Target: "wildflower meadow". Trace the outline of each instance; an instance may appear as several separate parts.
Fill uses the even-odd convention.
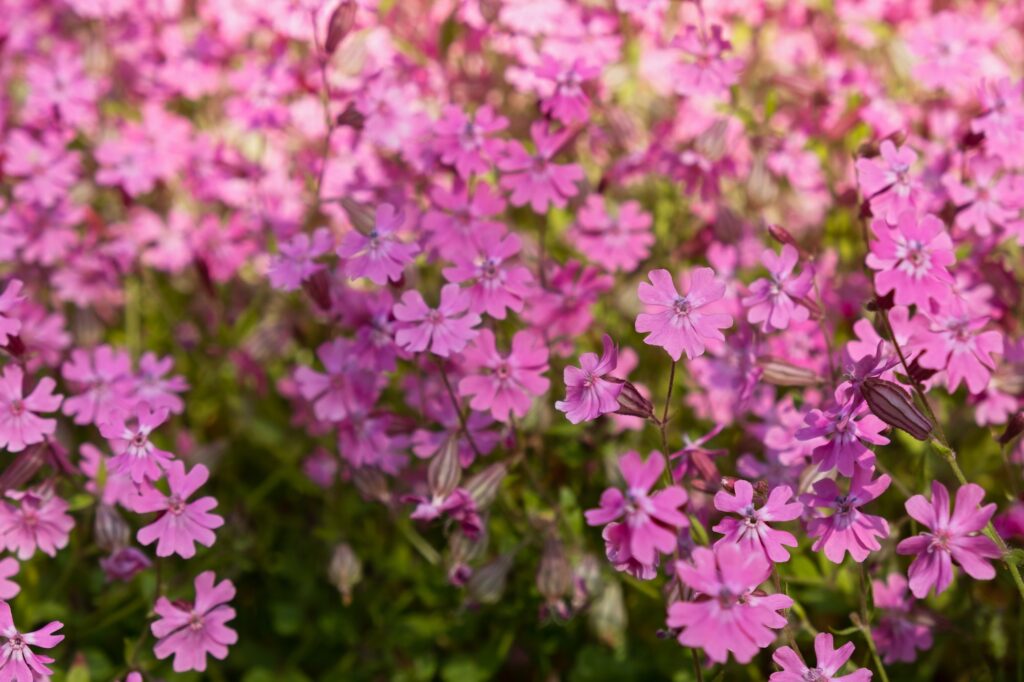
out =
[[[1008,0],[3,0],[0,34],[0,682],[626,681],[721,682],[1024,682],[1024,2]]]

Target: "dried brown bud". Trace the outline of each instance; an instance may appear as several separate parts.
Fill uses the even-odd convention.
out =
[[[998,439],[999,444],[1004,446],[1011,442],[1024,431],[1024,412],[1018,411],[1009,419],[1004,431]]]
[[[458,450],[458,439],[456,435],[450,435],[444,442],[438,452],[432,459],[428,468],[428,485],[431,495],[436,498],[445,499],[457,488],[461,479],[462,471]]]
[[[362,234],[368,235],[374,231],[376,224],[375,217],[373,211],[368,207],[347,197],[342,197],[340,202],[348,217],[353,227]]]
[[[328,30],[324,48],[327,54],[332,55],[346,35],[350,32],[354,25],[357,8],[356,0],[343,0],[334,10],[330,16],[328,23]]]
[[[923,441],[928,439],[933,429],[933,424],[915,405],[912,398],[902,387],[892,382],[876,378],[867,378],[861,384],[861,392],[873,414],[890,426],[904,430],[913,437]]]
[[[644,397],[634,385],[628,381],[624,381],[623,386],[618,398],[619,409],[615,413],[630,416],[635,416],[647,419],[653,418],[654,415],[652,402]]]
[[[105,551],[112,552],[128,545],[130,540],[130,530],[129,526],[114,507],[106,504],[100,504],[97,509],[94,525],[94,534],[97,545]]]
[[[356,108],[354,104],[350,103],[346,107],[336,118],[336,124],[339,126],[347,126],[358,131],[362,130],[365,124],[366,116]]]
[[[757,364],[762,372],[762,378],[765,382],[776,386],[791,387],[804,387],[818,385],[823,380],[813,371],[770,356],[758,357]]]
[[[328,574],[332,584],[338,589],[342,596],[343,602],[346,606],[351,603],[352,588],[362,580],[362,562],[348,543],[340,543],[334,549],[328,569]]]
[[[467,480],[465,487],[478,509],[484,509],[490,505],[496,497],[507,471],[506,465],[500,462],[491,465],[475,474]]]

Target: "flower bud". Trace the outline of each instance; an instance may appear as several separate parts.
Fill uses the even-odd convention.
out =
[[[458,449],[458,440],[456,435],[449,435],[431,461],[428,468],[428,485],[431,495],[437,499],[445,499],[457,488],[460,481],[462,472]]]
[[[901,387],[893,382],[871,377],[864,380],[861,384],[861,392],[873,414],[890,426],[904,430],[913,437],[923,441],[928,439],[933,429],[932,423],[914,404],[911,396]]]
[[[802,253],[803,251],[793,235],[783,227],[776,224],[769,224],[767,228],[770,236],[781,245],[790,245]]]
[[[557,537],[551,536],[545,542],[536,578],[537,589],[548,602],[554,602],[559,600],[571,591],[573,584],[573,574],[571,566],[566,556],[562,542]]]
[[[1012,441],[1024,431],[1024,412],[1018,411],[1009,419],[1004,431],[998,439],[998,443],[1004,446]]]
[[[328,311],[332,308],[330,277],[326,270],[322,270],[315,273],[307,279],[302,282],[302,288],[319,308],[324,311]]]
[[[697,137],[695,144],[696,151],[708,159],[713,162],[720,160],[726,151],[726,138],[728,130],[728,122],[725,118],[717,120]]]
[[[112,506],[101,503],[97,509],[94,525],[95,538],[98,546],[106,551],[112,552],[129,544],[130,538],[130,528],[116,509]]]
[[[496,497],[507,471],[505,463],[498,462],[475,474],[466,482],[465,487],[478,509],[484,509],[490,505]]]
[[[11,463],[7,465],[0,477],[0,495],[9,490],[22,488],[34,477],[46,460],[46,442],[29,447],[17,455]]]
[[[630,416],[635,416],[647,419],[654,418],[653,405],[650,400],[644,397],[632,383],[624,380],[622,389],[618,397],[619,408],[615,413]]]
[[[467,590],[471,599],[481,604],[493,604],[498,602],[503,595],[507,581],[507,576],[513,562],[513,553],[505,553],[475,572],[467,584]]]
[[[139,572],[150,567],[152,562],[144,553],[133,547],[123,547],[114,551],[111,555],[100,560],[101,567],[109,580],[129,581]]]
[[[339,126],[346,126],[360,132],[364,127],[366,118],[364,114],[360,112],[354,104],[350,103],[346,107],[336,118],[336,124]]]
[[[777,195],[777,188],[765,164],[763,157],[759,157],[754,160],[747,181],[747,193],[756,206],[765,206],[771,203]]]
[[[348,606],[351,602],[352,588],[362,580],[362,562],[347,543],[340,543],[334,549],[328,569],[328,573],[331,583],[338,589],[342,596],[343,603]]]
[[[327,54],[332,55],[346,35],[350,32],[354,25],[357,7],[357,3],[353,0],[344,0],[336,7],[330,16],[328,23],[328,30],[324,47]]]
[[[998,367],[992,378],[992,387],[1004,393],[1012,395],[1019,395],[1024,394],[1024,364],[1003,364]]]
[[[368,235],[374,231],[376,223],[373,211],[368,207],[347,197],[344,197],[339,200],[353,227],[358,231],[364,235]]]
[[[617,648],[624,643],[627,624],[627,613],[624,601],[621,583],[617,580],[608,581],[604,589],[594,602],[589,611],[589,622],[595,633],[600,640],[609,646]]]
[[[448,579],[451,584],[458,587],[464,586],[473,575],[471,564],[479,559],[485,553],[488,543],[488,537],[485,527],[476,538],[472,538],[463,533],[454,533],[449,536],[449,560]]]
[[[353,472],[352,477],[353,482],[363,497],[369,500],[375,501],[387,504],[391,499],[391,494],[388,488],[388,484],[384,474],[377,469],[366,467],[360,467]]]
[[[762,378],[765,382],[776,386],[791,387],[804,387],[818,385],[823,380],[813,371],[770,356],[763,356],[757,359],[757,364],[762,372]]]

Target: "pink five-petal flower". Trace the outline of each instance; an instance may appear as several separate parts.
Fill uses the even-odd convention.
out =
[[[508,423],[511,415],[521,418],[529,411],[533,396],[538,396],[548,391],[549,381],[544,375],[548,368],[548,350],[542,339],[530,330],[520,330],[513,336],[510,354],[504,355],[497,350],[494,334],[488,329],[484,329],[466,350],[464,356],[468,375],[461,379],[458,386],[459,394],[472,397],[469,405],[475,410],[489,410],[496,420]]]
[[[234,598],[236,592],[233,584],[229,579],[216,584],[214,571],[205,571],[196,577],[194,583],[196,595],[194,605],[178,601],[172,602],[165,597],[158,598],[154,611],[161,617],[151,625],[151,631],[158,640],[154,647],[154,653],[158,659],[165,659],[174,653],[173,668],[175,672],[197,671],[202,672],[206,670],[206,658],[208,654],[219,660],[226,658],[229,646],[237,642],[237,632],[225,624],[235,618],[236,612],[228,603]]]
[[[724,341],[724,336],[720,330],[731,326],[734,320],[730,315],[720,312],[714,304],[723,298],[725,291],[725,284],[717,279],[712,268],[700,267],[690,271],[689,287],[683,286],[684,294],[679,293],[668,270],[662,269],[653,270],[648,275],[651,283],[641,282],[638,288],[638,296],[647,307],[647,312],[638,315],[635,322],[635,330],[641,333],[650,332],[645,339],[646,344],[659,346],[665,349],[674,360],[678,361],[684,351],[689,359],[701,356],[704,352],[708,341]]]
[[[62,365],[62,374],[65,380],[76,388],[80,387],[83,392],[65,399],[62,410],[65,415],[72,417],[75,424],[81,425],[100,422],[106,418],[106,413],[115,408],[127,409],[127,399],[133,391],[133,379],[131,373],[131,356],[125,351],[103,345],[91,350],[79,349],[72,350],[70,359]]]
[[[1002,333],[995,330],[983,331],[989,321],[986,316],[972,317],[966,311],[941,313],[932,315],[924,313],[929,324],[921,326],[911,339],[910,345],[912,349],[924,349],[918,361],[923,368],[939,370],[945,369],[947,374],[946,386],[951,391],[955,390],[964,381],[970,393],[979,394],[987,388],[995,366],[993,355],[1004,353],[1004,338]]]
[[[607,488],[601,496],[599,508],[589,510],[584,514],[588,524],[592,526],[608,524],[624,516],[624,524],[629,535],[628,548],[630,556],[641,564],[649,566],[654,564],[658,557],[658,552],[668,554],[677,547],[677,530],[689,526],[688,518],[678,509],[687,502],[687,496],[683,488],[673,485],[651,494],[650,490],[658,481],[666,465],[664,455],[654,450],[645,462],[637,452],[631,450],[619,458],[619,467],[626,485],[625,491],[615,488]]]
[[[480,316],[468,311],[470,307],[470,295],[456,284],[446,284],[441,290],[440,303],[436,309],[428,307],[421,294],[414,290],[406,291],[393,309],[394,318],[405,325],[396,331],[395,341],[398,346],[410,352],[421,352],[429,348],[432,353],[442,357],[461,352],[477,333],[474,328],[481,322]]]
[[[521,240],[517,234],[507,234],[504,227],[484,224],[470,236],[468,245],[463,243],[458,251],[451,254],[454,265],[443,269],[445,280],[456,283],[469,282],[470,311],[477,314],[485,313],[497,319],[505,319],[507,308],[517,312],[522,311],[533,278],[526,266],[514,264],[513,259],[521,248]]]
[[[650,214],[642,210],[640,203],[636,201],[627,201],[618,207],[617,216],[609,212],[603,197],[597,194],[591,194],[579,210],[578,219],[571,232],[575,245],[590,260],[609,271],[621,270],[630,273],[649,255],[651,245],[656,241],[651,228],[653,220]]]
[[[417,245],[401,242],[396,234],[405,221],[405,214],[389,204],[381,204],[376,209],[374,226],[367,235],[355,229],[346,234],[337,250],[338,257],[346,259],[345,270],[350,279],[365,277],[379,285],[385,285],[389,281],[398,281],[401,277],[405,266],[412,261],[418,250]]]
[[[862,194],[869,202],[873,214],[882,218],[890,224],[896,224],[900,215],[909,209],[913,210],[922,199],[924,190],[920,182],[911,176],[910,170],[917,157],[913,150],[905,146],[897,148],[891,140],[884,140],[880,146],[880,158],[858,159],[855,165]]]
[[[58,621],[52,621],[39,630],[27,633],[20,633],[15,626],[9,604],[5,601],[0,601],[0,636],[5,640],[0,650],[0,680],[15,682],[41,682],[49,679],[53,672],[46,665],[53,663],[53,659],[47,656],[36,654],[30,647],[49,649],[57,645],[64,639],[64,635],[54,634],[64,626]]]
[[[850,641],[837,649],[834,647],[833,636],[828,633],[819,633],[814,640],[816,663],[815,667],[810,667],[801,660],[799,654],[790,647],[781,647],[774,652],[772,660],[783,669],[773,673],[768,682],[866,682],[872,679],[872,672],[865,668],[859,668],[847,675],[836,675],[854,653],[855,645]]]
[[[849,491],[843,494],[833,479],[823,479],[814,484],[813,493],[804,494],[802,500],[806,506],[828,508],[835,510],[831,516],[813,518],[808,524],[808,536],[817,539],[812,548],[813,552],[823,550],[829,560],[837,564],[842,563],[847,550],[857,563],[864,561],[868,554],[881,548],[877,538],[884,538],[889,536],[889,527],[885,518],[860,512],[859,508],[881,495],[891,483],[889,475],[883,475],[873,481],[874,469],[857,468],[850,482]]]
[[[434,127],[437,150],[443,163],[454,167],[461,178],[469,179],[471,175],[487,173],[502,147],[502,142],[490,136],[498,132],[508,127],[508,119],[495,113],[491,107],[486,105],[477,110],[474,116],[470,116],[457,106],[451,105],[446,108]]]
[[[567,125],[586,122],[588,116],[589,98],[582,85],[600,75],[600,68],[588,64],[583,60],[578,58],[570,62],[560,60],[549,54],[544,54],[539,65],[535,69],[533,74],[537,79],[538,90],[541,97],[540,108],[543,113]]]
[[[803,441],[810,441],[816,445],[812,453],[812,461],[819,466],[822,473],[837,469],[842,476],[852,477],[856,467],[869,468],[874,467],[875,456],[868,446],[888,444],[889,440],[880,434],[888,427],[862,404],[858,405],[851,403],[844,406],[837,406],[827,411],[812,409],[805,418],[806,425],[796,431],[796,439]]]
[[[906,211],[900,215],[897,223],[893,226],[881,219],[873,220],[870,227],[876,239],[871,242],[871,250],[866,259],[867,266],[877,271],[875,281],[879,294],[886,295],[893,291],[896,304],[926,306],[930,300],[941,302],[949,298],[953,279],[947,268],[956,262],[952,241],[941,221],[933,215],[926,215],[919,220],[913,211]]]
[[[70,531],[74,526],[74,519],[66,513],[69,504],[53,493],[52,489],[43,487],[24,492],[8,491],[5,495],[19,504],[4,501],[0,507],[0,537],[5,548],[16,553],[20,560],[30,559],[37,549],[52,557],[68,543]]]
[[[43,377],[27,397],[23,397],[23,384],[24,372],[19,365],[7,365],[3,370],[0,380],[0,448],[5,448],[11,452],[19,452],[29,445],[43,442],[46,437],[53,434],[56,429],[56,419],[42,418],[36,413],[49,413],[58,409],[63,399],[61,395],[52,394],[56,384],[51,377]]]
[[[939,482],[933,480],[931,503],[922,495],[914,495],[905,504],[908,514],[931,531],[901,541],[896,548],[899,554],[916,555],[909,569],[909,587],[916,598],[924,598],[932,588],[940,595],[953,581],[952,565],[954,561],[970,576],[978,580],[991,580],[996,574],[988,560],[998,558],[1001,553],[993,541],[987,537],[978,534],[986,525],[996,509],[994,502],[979,508],[985,493],[981,487],[975,484],[962,485],[957,492],[955,509],[951,515],[948,489]]]
[[[14,316],[21,304],[26,299],[20,294],[23,284],[20,280],[12,279],[0,295],[0,346],[6,345],[10,337],[18,335],[22,325],[21,321]]]
[[[168,419],[169,411],[165,408],[155,410],[147,403],[138,403],[133,415],[125,411],[117,409],[111,412],[100,425],[100,431],[110,444],[113,456],[110,462],[112,471],[119,473],[127,473],[134,483],[138,484],[147,479],[156,481],[173,458],[171,453],[156,447],[150,439],[151,433]]]
[[[160,512],[161,516],[155,522],[140,529],[136,535],[139,542],[143,547],[159,540],[156,550],[157,556],[164,557],[176,554],[186,559],[194,556],[196,542],[208,547],[216,541],[213,530],[223,525],[223,517],[210,512],[217,506],[217,500],[210,495],[191,502],[187,499],[207,481],[209,472],[203,464],[197,464],[187,474],[184,464],[177,459],[167,466],[167,477],[170,494],[164,494],[147,482],[142,485],[139,496],[134,503],[134,510],[138,513]]]
[[[304,281],[326,267],[316,260],[331,250],[334,245],[334,238],[328,228],[318,228],[312,235],[301,233],[278,245],[278,253],[270,258],[267,270],[267,274],[272,287],[284,291],[293,291],[299,289]]]
[[[695,601],[676,601],[669,607],[667,625],[681,629],[677,639],[683,646],[703,648],[712,661],[724,663],[730,651],[738,662],[747,663],[762,649],[774,642],[775,634],[772,630],[784,627],[787,619],[776,611],[792,606],[792,599],[782,594],[756,595],[755,591],[770,575],[771,565],[762,552],[746,552],[739,544],[727,543],[711,549],[699,547],[694,550],[691,563],[679,561],[676,565],[676,572],[681,581],[697,593]]]
[[[762,331],[784,330],[792,323],[805,322],[809,316],[809,309],[798,302],[806,296],[813,286],[813,276],[810,268],[806,268],[798,275],[793,272],[799,260],[799,254],[795,247],[786,243],[778,256],[772,249],[766,249],[762,255],[762,262],[769,271],[770,277],[756,280],[750,286],[750,295],[743,298],[741,303],[749,308],[746,320],[752,323],[761,325]]]
[[[742,68],[742,61],[735,58],[726,58],[722,55],[731,49],[731,43],[723,37],[723,26],[713,24],[710,28],[710,34],[694,25],[687,25],[683,35],[674,40],[673,44],[691,57],[692,61],[685,61],[677,66],[675,72],[675,90],[679,95],[723,97],[727,96],[729,87],[737,82]]]
[[[874,606],[881,614],[876,627],[871,631],[879,651],[883,654],[885,663],[904,662],[911,663],[917,658],[917,650],[926,650],[932,647],[933,639],[931,630],[932,624],[927,616],[916,616],[913,612],[914,599],[909,596],[907,579],[901,573],[891,573],[886,582],[874,580],[872,584]]]
[[[615,370],[617,362],[617,350],[610,336],[606,334],[602,338],[603,350],[600,358],[594,353],[586,353],[580,356],[580,367],[567,366],[564,370],[563,378],[566,385],[566,399],[555,403],[556,409],[565,413],[569,421],[574,424],[595,419],[601,415],[616,411],[618,407],[618,398],[623,386],[622,381],[610,381],[604,377]]]
[[[579,190],[576,184],[584,179],[583,169],[577,164],[557,164],[550,161],[558,151],[569,139],[571,132],[567,130],[552,134],[544,121],[535,121],[531,126],[531,135],[536,148],[536,154],[529,154],[520,143],[513,141],[506,145],[504,157],[497,164],[503,174],[500,180],[501,187],[511,192],[509,200],[514,206],[530,205],[536,213],[545,214],[550,205],[565,207],[568,198],[575,197]]]
[[[717,510],[739,514],[740,519],[725,517],[713,530],[724,535],[714,544],[736,543],[747,552],[761,552],[770,561],[778,563],[789,561],[790,555],[784,546],[794,547],[798,545],[796,538],[789,532],[774,529],[766,522],[781,522],[794,520],[800,516],[804,506],[798,502],[787,502],[794,495],[788,486],[778,486],[772,489],[765,504],[759,509],[755,509],[753,501],[754,488],[747,480],[737,479],[734,484],[734,496],[723,490],[714,495],[714,505]]]

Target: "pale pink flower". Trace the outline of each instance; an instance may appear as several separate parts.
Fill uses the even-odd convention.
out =
[[[410,352],[420,352],[429,349],[433,354],[443,357],[459,353],[478,334],[474,328],[481,322],[480,316],[470,311],[470,295],[456,284],[448,284],[441,288],[440,302],[437,308],[428,307],[421,294],[415,290],[407,290],[393,309],[393,316],[403,325],[396,331],[395,341],[398,346]]]
[[[555,164],[551,160],[569,138],[572,131],[565,130],[553,134],[544,121],[535,121],[531,126],[531,135],[537,151],[530,155],[518,141],[511,141],[506,145],[504,156],[497,162],[502,174],[500,182],[501,188],[511,191],[510,202],[515,206],[530,205],[536,213],[546,213],[550,205],[565,207],[568,199],[577,195],[579,190],[576,184],[584,179],[583,169],[577,164]]]
[[[294,377],[303,398],[313,403],[316,419],[327,422],[339,422],[372,404],[377,396],[375,373],[359,368],[360,357],[354,354],[352,341],[345,338],[338,338],[321,345],[316,352],[326,371],[326,375],[303,365],[295,370]]]
[[[578,58],[570,62],[558,59],[549,54],[543,54],[540,64],[533,71],[541,99],[540,106],[542,113],[567,125],[587,121],[590,101],[582,86],[585,82],[598,78],[601,69]]]
[[[160,357],[148,350],[139,360],[139,371],[135,378],[135,399],[149,404],[155,409],[166,409],[173,414],[181,414],[184,410],[184,400],[178,395],[190,389],[187,380],[181,375],[165,376],[174,369],[174,358],[170,356]]]
[[[57,410],[63,399],[61,395],[52,393],[56,383],[51,377],[43,377],[28,396],[23,395],[24,372],[20,366],[11,364],[4,367],[0,376],[0,448],[5,448],[10,452],[20,452],[28,446],[42,442],[56,431],[56,419],[39,417],[39,413],[49,413]]]
[[[725,517],[712,530],[725,536],[716,541],[715,546],[727,543],[737,543],[746,553],[759,552],[772,562],[780,563],[788,561],[790,556],[785,546],[796,547],[798,543],[791,533],[772,528],[768,523],[791,521],[799,517],[803,510],[803,505],[798,502],[788,502],[793,494],[789,486],[778,486],[772,489],[766,502],[760,509],[756,509],[753,502],[754,488],[747,480],[737,479],[734,483],[734,495],[722,490],[714,495],[714,505],[717,510],[738,514],[741,518]]]
[[[872,213],[890,224],[896,224],[901,214],[908,210],[913,211],[923,199],[924,190],[920,182],[911,175],[911,167],[918,156],[909,147],[903,146],[897,149],[891,140],[884,140],[880,146],[880,158],[862,158],[857,160],[856,168],[862,195],[869,201]]]
[[[83,392],[65,399],[62,410],[65,415],[72,417],[75,424],[97,423],[105,419],[107,412],[115,408],[124,409],[130,406],[127,401],[133,389],[133,379],[131,375],[131,358],[126,351],[104,345],[90,350],[75,348],[71,353],[70,359],[62,365],[62,376],[72,387]]]
[[[916,555],[909,569],[909,587],[916,598],[924,598],[932,588],[940,595],[952,582],[954,561],[971,577],[978,580],[992,580],[996,571],[988,561],[1002,556],[1000,550],[992,540],[978,533],[986,526],[996,509],[994,502],[979,508],[986,492],[980,486],[973,484],[962,485],[957,492],[955,508],[951,516],[948,489],[937,481],[932,481],[932,498],[930,502],[922,495],[915,495],[904,503],[908,514],[930,531],[902,540],[897,547],[897,553],[905,555]]]
[[[676,601],[669,606],[667,623],[670,627],[681,629],[677,640],[685,647],[701,647],[712,661],[725,663],[731,651],[738,663],[747,663],[763,648],[769,646],[775,639],[774,630],[784,627],[787,619],[777,611],[791,607],[794,601],[786,595],[757,593],[758,587],[767,580],[771,572],[771,565],[762,553],[745,551],[739,544],[727,543],[711,549],[699,547],[693,551],[692,562],[676,562],[676,573],[680,580],[697,594],[693,601]]]
[[[809,309],[801,303],[813,286],[813,276],[811,268],[806,268],[798,275],[793,272],[799,260],[799,253],[791,244],[785,244],[778,256],[772,249],[766,249],[762,255],[762,262],[769,271],[771,277],[758,279],[750,285],[750,295],[742,299],[742,304],[748,308],[747,320],[754,324],[760,324],[762,331],[784,330],[792,323],[805,322],[809,317]]]
[[[353,280],[364,277],[379,285],[385,285],[389,281],[399,281],[406,266],[418,251],[417,245],[403,242],[398,238],[398,231],[405,222],[405,214],[390,204],[380,204],[376,210],[374,228],[366,235],[354,229],[346,234],[337,250],[337,255],[345,260],[345,273]]]
[[[816,666],[810,667],[804,663],[798,652],[787,646],[781,647],[774,652],[772,659],[782,670],[771,674],[768,682],[867,682],[872,679],[872,672],[865,668],[859,668],[846,675],[837,675],[854,653],[855,646],[851,641],[836,649],[834,647],[832,634],[820,632],[814,639]]]
[[[971,157],[968,163],[972,185],[967,185],[959,179],[959,175],[950,175],[943,180],[951,199],[959,207],[954,220],[956,227],[972,231],[981,237],[988,237],[998,228],[1004,228],[1019,219],[1021,203],[1019,179],[1011,174],[999,175],[1002,165],[996,157]]]
[[[548,369],[548,350],[542,339],[529,330],[517,331],[513,337],[510,352],[506,355],[497,350],[494,334],[488,329],[483,329],[464,354],[467,375],[458,382],[459,395],[471,397],[470,406],[475,410],[489,410],[496,420],[508,423],[512,416],[522,418],[529,412],[533,397],[546,393],[550,382],[544,375]]]
[[[66,513],[69,505],[49,488],[42,487],[27,491],[8,491],[5,495],[14,502],[4,501],[0,507],[0,535],[5,548],[16,553],[19,559],[23,561],[32,557],[37,549],[52,557],[68,543],[70,531],[74,526],[74,519]]]
[[[728,88],[738,81],[743,62],[736,58],[724,58],[723,54],[731,49],[731,43],[723,37],[723,26],[711,25],[710,36],[702,28],[692,25],[687,26],[683,35],[675,40],[673,44],[691,57],[692,61],[686,61],[675,68],[675,90],[679,95],[695,96],[706,95],[718,97],[728,97]]]
[[[455,168],[460,177],[467,180],[474,174],[486,174],[502,149],[502,141],[491,137],[496,133],[508,127],[508,119],[495,113],[490,106],[484,105],[471,117],[457,106],[449,105],[435,125],[436,146],[442,162]]]
[[[461,243],[459,250],[451,255],[454,265],[443,269],[445,280],[457,283],[469,282],[470,312],[477,314],[487,314],[497,319],[505,319],[507,309],[517,312],[523,311],[524,300],[529,295],[533,278],[528,268],[512,261],[521,250],[521,240],[517,234],[509,233],[502,227],[484,225],[469,237],[469,244]]]
[[[54,634],[64,626],[58,621],[52,621],[39,630],[27,633],[20,633],[15,626],[9,604],[5,601],[0,601],[0,636],[5,640],[0,650],[0,680],[15,682],[42,682],[49,679],[54,672],[46,666],[55,660],[47,656],[36,654],[30,647],[50,649],[58,644],[64,639],[64,635]]]
[[[170,494],[165,494],[155,488],[148,481],[143,484],[133,506],[136,513],[148,513],[157,512],[161,514],[156,521],[140,529],[137,535],[138,542],[145,547],[157,541],[156,556],[163,557],[175,554],[187,559],[195,555],[195,542],[210,547],[215,541],[214,529],[221,527],[225,520],[220,516],[210,512],[218,503],[212,496],[206,496],[192,502],[186,502],[208,479],[209,471],[203,464],[197,464],[188,473],[182,461],[176,460],[167,465],[167,478]]]
[[[886,295],[893,291],[895,304],[927,306],[930,301],[942,302],[949,298],[953,279],[947,268],[956,262],[952,242],[942,222],[931,214],[919,219],[912,210],[900,214],[894,226],[882,219],[872,220],[871,229],[876,239],[871,242],[871,250],[866,259],[867,266],[877,271],[875,281],[879,294]]]
[[[652,216],[641,209],[640,202],[628,201],[619,206],[617,215],[613,216],[607,209],[605,200],[599,195],[591,194],[579,211],[578,219],[572,230],[573,240],[578,249],[591,261],[610,271],[632,272],[650,253],[650,249],[655,240],[652,230]]]
[[[173,668],[175,672],[197,671],[202,672],[206,670],[206,658],[208,654],[219,660],[226,658],[229,646],[235,644],[238,638],[236,631],[225,624],[235,618],[236,612],[228,603],[235,597],[236,591],[232,582],[227,579],[216,585],[213,571],[205,571],[195,578],[195,603],[177,601],[172,602],[161,595],[153,609],[160,618],[152,624],[151,631],[158,640],[154,647],[154,653],[158,659],[165,659],[174,654]]]
[[[709,342],[716,343],[725,340],[720,330],[731,326],[734,318],[720,311],[714,304],[722,299],[725,293],[725,284],[717,279],[712,268],[694,268],[689,274],[689,285],[683,284],[684,295],[679,293],[668,270],[662,269],[653,270],[648,275],[651,283],[641,282],[638,288],[638,295],[648,311],[638,315],[635,322],[635,331],[649,334],[644,340],[646,344],[659,346],[665,349],[673,360],[678,361],[684,352],[691,359],[702,356]]]
[[[150,439],[151,433],[168,419],[169,411],[165,408],[155,410],[147,403],[140,403],[132,414],[123,410],[113,410],[99,426],[101,433],[110,443],[113,456],[110,462],[112,471],[119,473],[127,473],[134,483],[138,484],[147,479],[153,481],[158,480],[173,458],[173,454],[156,447]]]
[[[316,260],[334,248],[334,239],[329,229],[324,227],[316,230],[312,234],[300,233],[279,244],[278,253],[271,257],[267,270],[267,275],[272,286],[283,291],[293,291],[299,289],[305,281],[326,267]]]
[[[555,408],[565,413],[569,421],[574,424],[595,419],[601,415],[614,412],[618,409],[618,398],[623,386],[622,381],[610,381],[604,377],[615,370],[617,362],[617,350],[610,336],[606,334],[602,338],[603,352],[599,359],[595,353],[586,353],[580,356],[580,367],[566,366],[563,376],[567,392],[565,401],[556,401]]]
[[[993,355],[1002,355],[1004,347],[1004,338],[1001,332],[994,330],[983,331],[988,324],[988,318],[971,316],[968,311],[947,308],[945,312],[932,315],[924,314],[928,324],[915,333],[911,340],[910,348],[923,351],[916,361],[923,367],[936,370],[946,369],[946,386],[951,391],[955,391],[961,382],[965,382],[970,393],[977,394],[986,389],[996,365]]]
[[[859,508],[877,498],[889,487],[892,479],[886,474],[872,481],[873,469],[856,468],[847,492],[843,494],[833,479],[821,479],[814,484],[812,493],[805,494],[801,499],[807,507],[831,508],[833,512],[829,517],[817,517],[810,520],[807,528],[809,537],[817,538],[812,548],[813,552],[822,550],[830,561],[841,564],[847,551],[856,562],[862,562],[872,552],[882,548],[877,539],[889,536],[889,525],[883,517],[863,513]]]
[[[98,495],[102,503],[109,505],[120,505],[128,509],[132,509],[138,493],[138,486],[133,482],[129,473],[113,471],[110,461],[110,457],[105,456],[96,446],[90,443],[84,443],[80,448],[81,458],[79,462],[79,467],[90,480],[85,484],[85,489],[93,495]]]
[[[6,133],[6,142],[3,147],[4,159],[4,174],[21,179],[13,187],[14,197],[21,202],[36,203],[49,207],[54,206],[66,195],[78,178],[80,153],[76,151],[69,151],[66,147],[68,140],[64,133],[53,129],[45,131],[37,138],[24,129],[18,128]]]

